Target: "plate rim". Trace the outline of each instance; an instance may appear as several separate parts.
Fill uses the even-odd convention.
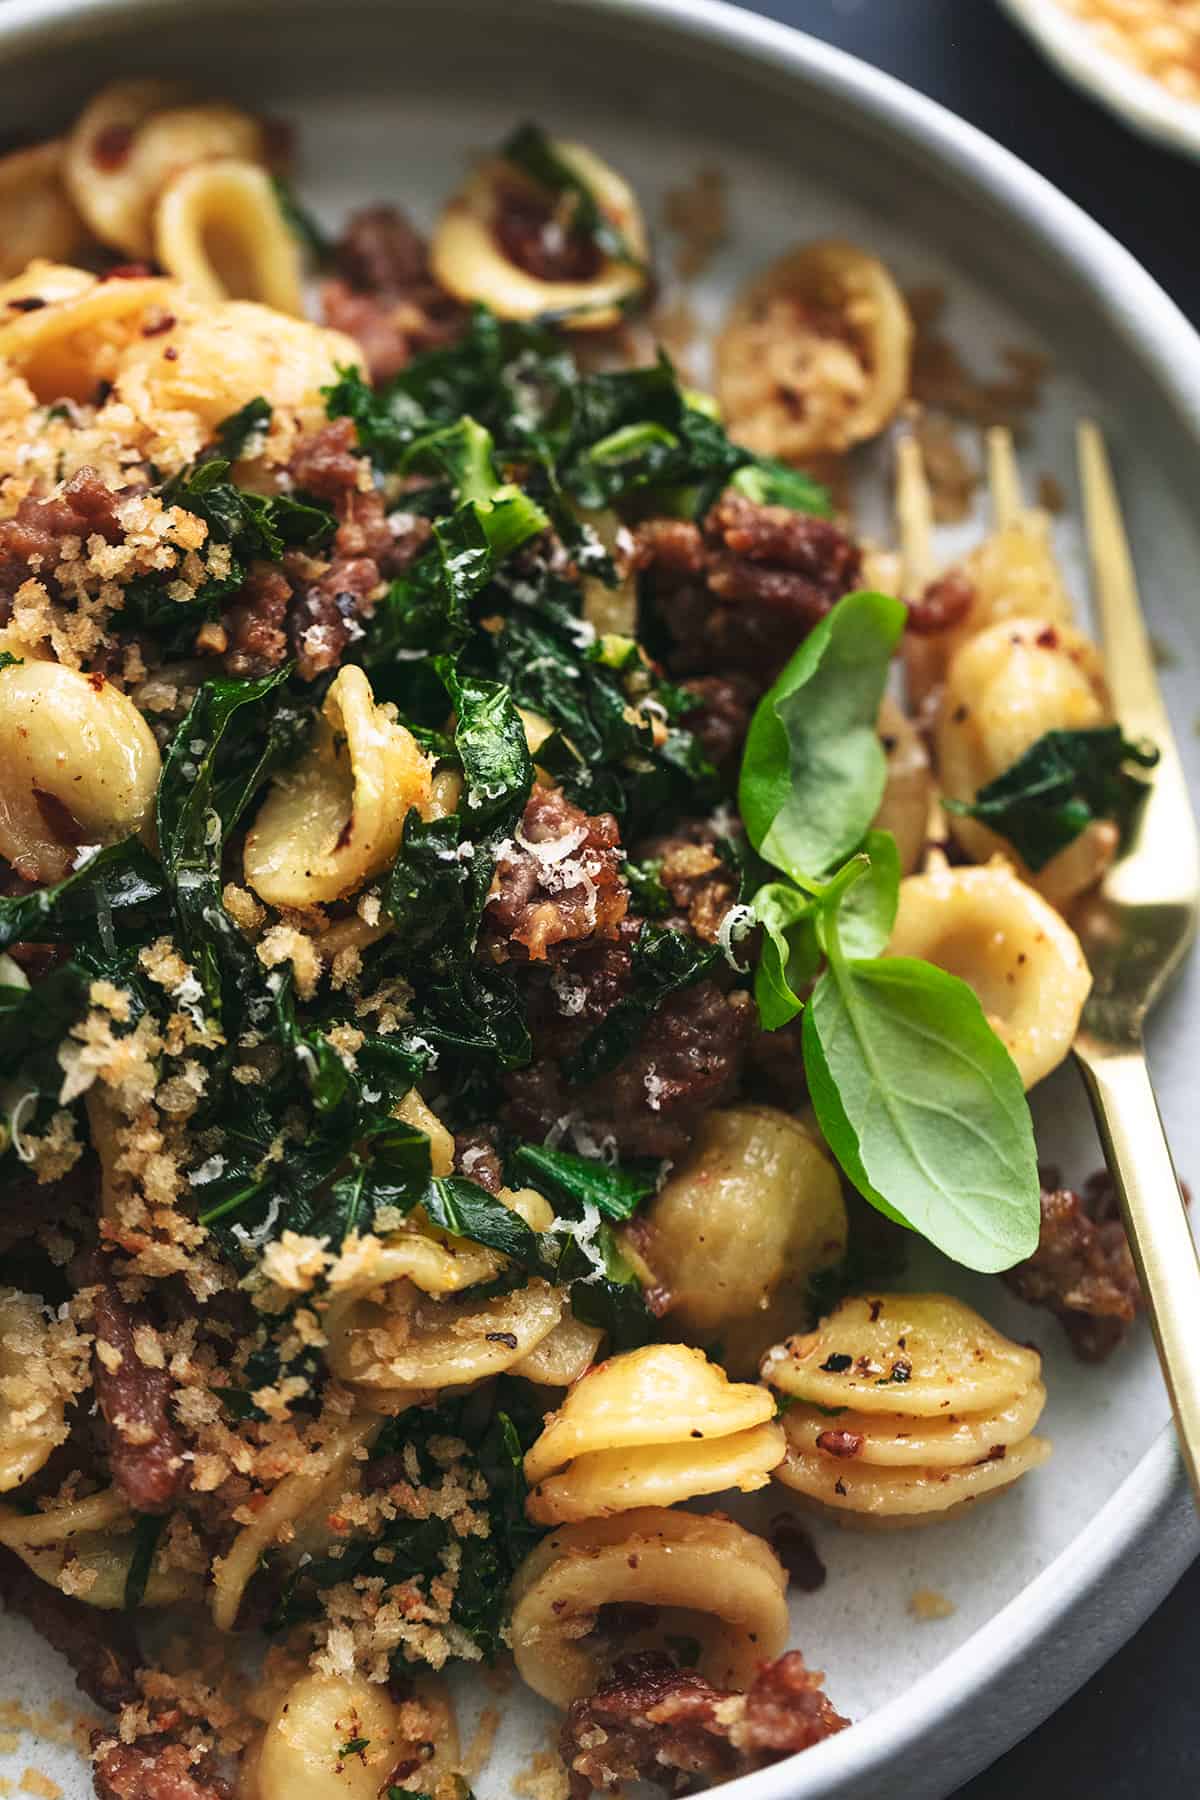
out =
[[[887,1773],[887,1800],[944,1800],[944,1796],[1045,1719],[1121,1645],[1157,1606],[1200,1550],[1200,1529],[1170,1425],[1166,1426],[1103,1507],[1036,1578],[909,1689],[837,1736],[770,1769],[739,1779],[724,1790],[745,1800],[863,1800],[863,1781]],[[1044,177],[979,129],[913,88],[847,52],[722,0],[504,0],[529,12],[588,14],[618,30],[623,20],[644,22],[672,35],[712,47],[836,97],[929,156],[955,168],[1088,286],[1095,307],[1140,362],[1150,367],[1200,456],[1200,338],[1176,304],[1124,246]],[[0,53],[6,61],[100,34],[107,27],[171,14],[179,0],[5,0],[0,9]],[[285,11],[294,0],[192,0],[191,14]],[[388,11],[395,0],[342,0],[347,10]]]
[[[1189,157],[1200,159],[1200,104],[1178,97],[1151,76],[1127,64],[1095,40],[1086,23],[1052,0],[999,0],[1012,21],[1028,36],[1047,61],[1074,85],[1106,108],[1127,126],[1152,141]]]

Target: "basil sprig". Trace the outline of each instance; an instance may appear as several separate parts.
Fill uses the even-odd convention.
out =
[[[1020,1076],[968,984],[927,962],[883,956],[895,919],[900,879],[899,859],[891,835],[871,830],[887,774],[875,722],[905,611],[899,602],[865,592],[844,598],[804,643],[759,705],[748,733],[739,788],[742,815],[753,846],[786,877],[761,886],[750,903],[762,934],[754,991],[764,1029],[775,1030],[803,1012],[802,1047],[810,1097],[826,1140],[850,1180],[876,1209],[921,1234],[958,1262],[980,1271],[999,1271],[1033,1252],[1039,1239],[1039,1186],[1032,1126]]]

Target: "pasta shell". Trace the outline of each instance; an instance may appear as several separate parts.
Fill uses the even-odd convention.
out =
[[[734,1490],[751,1492],[768,1485],[771,1471],[781,1462],[785,1451],[784,1432],[772,1422],[707,1441],[601,1450],[576,1458],[563,1472],[546,1478],[530,1491],[526,1511],[535,1524],[550,1525],[588,1519],[645,1506],[668,1506],[702,1495]]]
[[[897,411],[908,390],[913,328],[907,307],[891,275],[880,261],[852,244],[831,240],[798,247],[773,263],[741,290],[715,346],[717,398],[730,436],[755,451],[793,461],[825,453],[840,453],[880,432]]]
[[[73,200],[96,239],[140,261],[154,256],[153,209],[162,188],[177,171],[214,157],[231,156],[254,162],[266,161],[266,140],[262,125],[241,110],[224,103],[179,105],[183,90],[174,84],[153,80],[125,80],[108,85],[83,110],[67,140],[64,175]]]
[[[295,235],[283,217],[274,188],[266,170],[252,163],[223,158],[186,166],[169,179],[160,192],[153,211],[157,260],[173,276],[179,279],[199,301],[211,303],[239,299],[260,302],[281,312],[302,318],[304,310],[301,258]]]
[[[1023,509],[1015,520],[998,528],[946,575],[960,577],[970,592],[970,606],[963,621],[945,632],[930,636],[906,635],[902,645],[909,699],[914,708],[920,707],[943,679],[955,654],[967,640],[996,623],[1013,618],[1036,616],[1058,626],[1072,626],[1075,612],[1053,552],[1048,515],[1037,509]]]
[[[414,1698],[428,1716],[417,1740],[406,1723],[416,1709],[393,1701],[386,1686],[359,1675],[307,1674],[288,1688],[268,1722],[253,1758],[251,1781],[254,1800],[378,1800],[394,1770],[412,1765],[432,1792],[440,1776],[452,1772],[458,1763],[458,1737],[450,1701],[439,1683],[419,1683]]]
[[[936,737],[938,762],[944,793],[951,799],[966,801],[1013,765],[1048,730],[1087,730],[1111,722],[1113,713],[1099,652],[1078,630],[1049,616],[1009,618],[975,634],[952,657],[939,711]],[[950,829],[967,854],[978,862],[999,851],[1010,858],[1026,880],[1059,907],[1095,883],[1117,850],[1118,833],[1110,821],[1097,821],[1035,874],[1026,869],[1012,846],[979,820],[951,813]]]
[[[0,669],[0,755],[6,776],[0,790],[0,853],[29,879],[44,883],[60,880],[74,864],[81,844],[108,845],[146,829],[152,817],[161,761],[154,736],[130,700],[99,674],[86,675],[51,661],[32,660]]]
[[[842,1456],[851,1456],[856,1464],[892,1468],[954,1468],[984,1460],[998,1446],[1006,1448],[1021,1441],[1033,1431],[1045,1405],[1046,1391],[1041,1381],[1035,1381],[1007,1405],[988,1412],[955,1414],[931,1419],[845,1410],[832,1415],[826,1410],[799,1404],[789,1407],[783,1419],[789,1449],[806,1455],[833,1454],[819,1440],[838,1445]]]
[[[125,1605],[126,1589],[135,1551],[131,1514],[123,1497],[110,1489],[81,1501],[68,1502],[32,1516],[0,1507],[0,1544],[14,1551],[34,1574],[50,1586],[63,1587],[63,1575],[69,1570],[69,1593],[98,1610],[122,1610]],[[175,1567],[165,1567],[156,1554],[147,1577],[141,1605],[150,1608],[170,1607],[199,1598],[201,1584],[195,1575]]]
[[[608,1449],[680,1444],[728,1436],[767,1422],[774,1416],[774,1402],[762,1386],[730,1382],[722,1369],[709,1362],[701,1351],[676,1344],[646,1346],[608,1359],[572,1390],[525,1457],[526,1479],[534,1485],[576,1458]]]
[[[403,1390],[464,1385],[513,1368],[550,1334],[563,1315],[565,1300],[563,1292],[538,1279],[509,1294],[486,1301],[451,1297],[439,1301],[423,1295],[412,1283],[393,1283],[383,1304],[362,1300],[347,1311],[330,1309],[325,1325],[330,1366],[339,1377],[367,1389]]]
[[[17,275],[36,259],[67,263],[80,248],[87,234],[84,225],[63,184],[64,144],[58,139],[0,156],[0,281]]]
[[[569,1387],[590,1370],[604,1334],[599,1328],[586,1325],[569,1312],[533,1350],[511,1369],[511,1373],[520,1375],[532,1382],[549,1387]]]
[[[818,1135],[793,1116],[772,1107],[743,1105],[712,1111],[702,1119],[690,1148],[627,1237],[681,1334],[711,1341],[719,1336],[725,1347],[722,1363],[736,1374],[753,1374],[763,1349],[807,1314],[806,1292],[811,1275],[841,1258],[846,1244],[847,1222],[839,1175]]]
[[[789,1339],[763,1357],[762,1374],[776,1389],[820,1407],[923,1418],[990,1411],[1007,1406],[1040,1378],[1040,1358],[1037,1352],[1009,1341],[963,1302],[941,1294],[891,1294],[848,1297],[809,1334]]]
[[[963,979],[977,995],[989,1023],[1009,1051],[1027,1089],[1050,1073],[1069,1053],[1091,985],[1091,975],[1075,932],[1043,897],[1017,877],[1008,863],[998,858],[983,867],[942,868],[901,881],[898,911],[887,954],[924,959]]]
[[[511,1642],[518,1671],[532,1689],[560,1708],[592,1691],[605,1672],[604,1638],[594,1630],[606,1605],[635,1604],[660,1609],[650,1632],[662,1642],[674,1632],[694,1636],[700,1645],[698,1671],[716,1687],[741,1690],[749,1686],[760,1664],[781,1654],[788,1638],[787,1575],[766,1543],[730,1520],[650,1507],[560,1528],[541,1541],[517,1573],[512,1586]]]
[[[47,1358],[47,1326],[42,1307],[34,1297],[14,1289],[0,1290],[0,1493],[18,1488],[45,1464],[55,1446],[67,1438],[64,1401],[53,1380]]]
[[[277,779],[246,837],[244,860],[246,881],[263,899],[276,906],[306,906],[339,899],[358,890],[390,864],[398,851],[409,808],[428,816],[432,765],[419,749],[412,735],[374,702],[369,680],[359,667],[343,665],[327,693],[313,743],[300,766]]]
[[[895,1468],[839,1461],[817,1453],[791,1449],[775,1474],[781,1482],[837,1513],[901,1522],[927,1514],[940,1514],[1013,1484],[1048,1458],[1052,1446],[1046,1441],[1031,1435],[1011,1447],[1001,1447],[1002,1455],[968,1465],[951,1467]]]
[[[562,315],[561,322],[572,330],[600,330],[619,323],[622,307],[645,287],[646,231],[635,195],[620,176],[584,145],[555,139],[554,152],[588,188],[601,211],[621,233],[637,262],[606,259],[595,275],[585,279],[548,281],[537,277],[509,259],[498,240],[495,229],[506,191],[531,185],[525,177],[498,158],[481,164],[447,205],[437,225],[430,248],[431,269],[438,282],[460,300],[485,304],[504,319],[531,320],[546,315]]]

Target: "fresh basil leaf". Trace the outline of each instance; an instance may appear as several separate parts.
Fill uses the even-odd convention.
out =
[[[527,1143],[518,1146],[511,1157],[516,1175],[561,1204],[562,1200],[580,1206],[592,1205],[608,1219],[628,1220],[642,1203],[656,1193],[660,1165],[653,1162],[633,1162],[615,1166],[546,1146]]]
[[[751,905],[755,922],[763,928],[763,939],[754,979],[754,994],[762,1028],[770,1032],[782,1028],[801,1011],[804,991],[814,979],[822,956],[815,929],[815,905],[813,899],[788,883],[767,883],[754,894]]]
[[[1033,1253],[1039,1237],[1040,1189],[1032,1127],[1020,1075],[985,1018],[977,997],[964,982],[927,963],[905,958],[854,961],[835,955],[817,983],[803,1019],[803,1050],[809,1092],[822,1132],[852,1183],[880,1210],[922,1234],[950,1257],[970,1268],[995,1273]]]
[[[971,803],[945,799],[946,810],[979,820],[1010,842],[1035,874],[1095,820],[1114,820],[1124,838],[1147,792],[1147,783],[1129,770],[1131,763],[1144,770],[1154,768],[1160,753],[1151,745],[1127,741],[1118,725],[1084,730],[1052,730],[1042,735],[1011,767],[980,789]]]
[[[802,513],[819,517],[830,517],[833,510],[831,498],[827,490],[803,472],[773,458],[760,456],[736,471],[731,477],[730,484],[735,490],[759,505],[781,505]]]
[[[737,799],[750,841],[763,857],[794,878],[814,880],[849,856],[860,842],[880,804],[886,777],[886,759],[875,728],[891,656],[904,626],[904,603],[880,594],[856,593],[842,598],[802,644],[754,712],[743,755]]]
[[[872,831],[867,834],[863,847],[869,862],[862,875],[845,888],[838,897],[837,925],[841,950],[847,956],[857,958],[876,957],[884,951],[893,930],[898,904],[901,873],[898,849],[891,832]]]

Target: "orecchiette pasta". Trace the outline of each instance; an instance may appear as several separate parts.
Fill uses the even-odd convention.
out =
[[[880,1414],[933,1418],[1002,1407],[1040,1378],[1039,1353],[1006,1339],[968,1306],[942,1293],[849,1296],[810,1333],[791,1338],[765,1355],[761,1372],[772,1387],[814,1405],[837,1411],[849,1407]]]
[[[587,1325],[568,1313],[510,1372],[545,1387],[569,1387],[580,1379],[591,1367],[604,1334],[599,1328]]]
[[[828,240],[792,250],[752,280],[740,294],[716,343],[717,396],[730,434],[753,450],[794,461],[816,453],[840,453],[881,431],[899,407],[907,391],[913,329],[904,300],[883,263],[851,244]]]
[[[152,817],[161,759],[153,734],[131,701],[99,674],[86,675],[53,662],[34,660],[0,669],[0,753],[6,774],[0,793],[0,853],[29,879],[46,883],[61,879],[80,855],[79,846],[110,844],[141,831]]]
[[[1098,651],[1076,628],[1047,618],[1023,616],[992,625],[963,643],[950,664],[937,724],[937,752],[943,789],[950,800],[971,801],[978,790],[1010,768],[1046,731],[1084,730],[1110,722],[1112,712]],[[1051,902],[1061,905],[1095,881],[1115,853],[1119,833],[1110,821],[1093,821],[1082,835],[1035,874],[1023,873]],[[951,812],[949,826],[965,851],[977,861],[999,850],[1016,859],[1011,847],[980,821]]]
[[[559,1528],[539,1544],[518,1571],[512,1586],[511,1642],[519,1674],[537,1692],[559,1708],[592,1691],[605,1672],[604,1607],[631,1604],[657,1609],[649,1635],[661,1645],[674,1633],[694,1637],[699,1645],[698,1671],[717,1687],[741,1690],[749,1685],[759,1664],[780,1654],[787,1639],[786,1575],[767,1543],[727,1519],[647,1507],[612,1517]],[[621,1650],[630,1646],[624,1633]]]
[[[1038,1353],[1006,1340],[967,1306],[944,1295],[890,1295],[848,1298],[811,1334],[788,1340],[763,1358],[763,1376],[796,1402],[783,1416],[788,1452],[776,1473],[779,1480],[851,1521],[902,1524],[932,1518],[1012,1483],[1050,1455],[1050,1444],[1031,1435],[1045,1403]]]
[[[314,740],[300,766],[277,779],[245,840],[245,872],[248,885],[272,905],[304,906],[334,900],[354,892],[389,865],[396,855],[410,807],[427,817],[431,791],[431,765],[408,730],[374,702],[370,684],[362,670],[350,665],[342,667],[326,695]]]
[[[251,162],[265,161],[266,141],[262,125],[242,111],[224,103],[179,104],[183,92],[177,85],[153,80],[116,82],[100,92],[79,117],[68,139],[64,173],[73,200],[96,238],[135,259],[147,259],[155,254],[153,215],[155,203],[165,184],[180,170],[215,157],[234,157]]]
[[[359,1676],[310,1673],[288,1687],[268,1722],[252,1759],[244,1800],[374,1800],[389,1787],[388,1779],[397,1769],[420,1775],[423,1789],[432,1792],[442,1776],[458,1767],[458,1740],[452,1707],[438,1683],[420,1683],[411,1702],[396,1702],[385,1687]]]
[[[944,580],[962,582],[969,597],[968,611],[957,624],[940,633],[929,635],[906,634],[903,645],[909,699],[919,707],[942,680],[955,653],[972,637],[1003,620],[1034,616],[1059,627],[1073,625],[1073,606],[1053,553],[1048,515],[1034,509],[1023,509],[1015,518],[997,527],[972,553],[943,576]]]
[[[872,825],[873,829],[890,832],[895,838],[902,874],[909,874],[920,865],[925,847],[933,784],[929,755],[918,728],[889,695],[885,695],[879,712],[878,729],[887,757],[887,776],[883,797]]]
[[[244,1591],[262,1556],[276,1544],[294,1542],[297,1525],[319,1510],[322,1499],[335,1500],[347,1486],[357,1453],[366,1448],[380,1427],[380,1419],[364,1413],[355,1416],[323,1446],[310,1454],[305,1464],[280,1480],[257,1511],[252,1524],[242,1527],[226,1555],[213,1563],[212,1616],[217,1628],[228,1631],[234,1627]]]
[[[594,273],[578,279],[544,279],[523,268],[507,253],[499,234],[506,205],[540,201],[543,192],[519,170],[499,158],[481,164],[445,208],[434,234],[430,255],[434,276],[448,291],[464,301],[484,302],[503,318],[529,320],[553,313],[572,329],[587,330],[605,328],[619,322],[621,306],[645,287],[646,234],[638,202],[623,178],[583,145],[556,139],[551,146],[556,156],[588,190],[600,211],[628,244],[631,261],[603,257]]]
[[[647,1505],[662,1505],[735,1487],[747,1491],[766,1485],[769,1472],[784,1452],[782,1434],[773,1423],[774,1403],[762,1387],[730,1383],[723,1370],[708,1362],[701,1351],[680,1345],[652,1345],[610,1358],[572,1388],[526,1456],[525,1470],[530,1489],[526,1510],[534,1521],[547,1525],[590,1518]]]
[[[1050,1073],[1068,1055],[1091,984],[1091,976],[1076,934],[1044,898],[1020,879],[999,857],[983,867],[937,869],[901,881],[899,907],[887,954],[925,959],[959,977],[974,989],[993,1029],[1007,1047],[1027,1089]]]
[[[156,276],[100,279],[85,271],[50,263],[36,263],[0,290],[0,358],[25,379],[39,402],[94,401],[101,385],[109,395],[102,411],[120,416],[123,430],[139,430],[157,459],[175,468],[196,455],[226,417],[259,396],[279,410],[293,431],[317,425],[326,418],[322,389],[335,379],[338,366],[360,366],[361,354],[350,337],[246,300],[199,306],[180,282]],[[13,306],[18,301],[38,300],[36,308]]]
[[[275,191],[267,172],[255,164],[224,158],[184,167],[166,182],[154,208],[154,234],[158,262],[172,275],[181,280],[199,300],[215,302],[231,299],[255,300],[290,315],[303,316],[302,268],[296,239],[282,215]]]
[[[700,1123],[690,1148],[625,1240],[644,1266],[673,1324],[700,1341],[722,1340],[722,1363],[735,1374],[752,1373],[763,1350],[805,1314],[807,1282],[816,1271],[838,1260],[846,1248],[847,1220],[838,1172],[816,1134],[795,1117],[771,1107],[742,1105],[712,1112]]]
[[[67,262],[78,249],[86,233],[83,223],[63,184],[64,143],[59,139],[0,156],[0,280],[9,280],[36,259]]]
[[[132,1516],[124,1499],[110,1490],[84,1500],[55,1506],[43,1513],[27,1514],[0,1507],[0,1544],[15,1552],[38,1578],[101,1610],[120,1610],[125,1606],[127,1585],[136,1549]],[[140,1604],[152,1608],[173,1606],[200,1596],[199,1576],[181,1568],[165,1566],[160,1547],[151,1565]]]
[[[40,1304],[30,1295],[12,1289],[0,1290],[0,1493],[17,1488],[44,1465],[55,1446],[67,1437],[63,1398],[50,1376],[45,1356],[46,1320]]]

